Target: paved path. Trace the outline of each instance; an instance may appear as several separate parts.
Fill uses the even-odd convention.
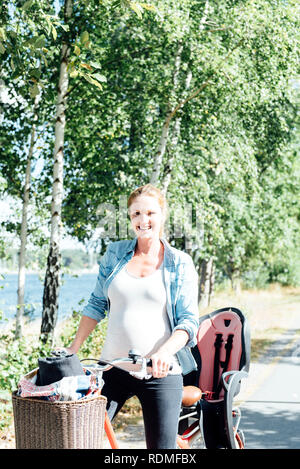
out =
[[[240,405],[242,413],[241,427],[245,433],[247,449],[300,449],[300,333],[300,311],[299,316],[295,321],[292,328],[282,335],[274,345],[260,361],[251,365],[249,379],[245,380],[245,385],[239,397],[243,399]]]

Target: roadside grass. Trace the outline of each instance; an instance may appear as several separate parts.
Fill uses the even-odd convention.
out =
[[[268,348],[284,331],[289,329],[292,322],[295,317],[300,314],[300,288],[284,287],[277,285],[272,285],[268,288],[263,290],[242,290],[239,292],[235,292],[228,290],[217,291],[211,299],[209,307],[201,310],[200,315],[201,316],[220,308],[229,306],[239,308],[244,314],[249,322],[251,334],[251,361],[257,361]],[[13,425],[11,400],[9,392],[0,390],[0,419],[1,423],[0,434],[0,448],[14,447]],[[115,429],[119,430],[128,425],[135,425],[142,417],[140,404],[137,398],[133,397],[127,402],[119,413],[114,422]],[[33,328],[29,328],[27,334],[29,340],[37,340],[36,335],[38,331]]]
[[[212,298],[209,307],[203,310],[200,314],[201,316],[220,308],[228,306],[235,307],[241,310],[246,317],[249,323],[251,335],[251,360],[256,361],[261,357],[266,350],[284,331],[289,329],[293,321],[300,313],[300,288],[288,287],[284,287],[274,284],[268,288],[257,290],[253,289],[249,290],[242,290],[237,293],[235,293],[230,290],[217,292]]]

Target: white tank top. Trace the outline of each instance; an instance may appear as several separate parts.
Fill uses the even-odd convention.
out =
[[[101,358],[108,361],[120,357],[127,357],[129,349],[136,349],[145,357],[149,357],[170,337],[172,333],[169,320],[166,309],[166,292],[163,277],[163,270],[162,265],[154,273],[145,277],[137,277],[127,271],[126,265],[115,277],[108,288],[108,297],[110,301],[110,311],[109,315],[106,339],[101,354]],[[175,356],[174,359],[173,370],[169,373],[176,374],[181,373],[181,368]],[[131,366],[122,366],[123,368],[130,369],[137,369]]]

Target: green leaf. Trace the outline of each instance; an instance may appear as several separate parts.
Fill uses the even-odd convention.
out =
[[[71,78],[75,78],[77,77],[79,73],[77,69],[73,68],[72,69],[70,72],[70,76]]]
[[[107,78],[105,76],[98,73],[94,73],[96,74],[93,74],[93,78],[100,82],[107,82]]]
[[[38,68],[34,69],[33,69],[29,71],[29,75],[37,79],[39,79],[41,74],[41,70]]]
[[[78,56],[79,56],[81,51],[80,52],[80,48],[76,45],[74,47],[74,53]]]
[[[5,41],[6,41],[7,37],[6,39],[6,32],[4,28],[2,26],[0,29],[0,38]]]
[[[84,31],[81,35],[80,39],[83,44],[89,41],[89,33],[86,31]]]
[[[51,28],[52,32],[52,35],[55,41],[57,38],[57,33],[56,28],[52,26],[52,30]]]
[[[21,8],[21,9],[25,11],[31,7],[34,2],[34,0],[27,0]]]
[[[5,53],[5,49],[2,43],[0,41],[0,53],[3,54]]]
[[[90,64],[93,68],[100,69],[102,68],[101,65],[96,62],[90,62]]]
[[[141,7],[147,10],[152,11],[156,11],[156,7],[152,5],[144,3],[139,3]]]
[[[44,35],[42,35],[38,37],[34,43],[34,47],[38,49],[41,48],[43,48],[45,44],[46,39]]]
[[[100,89],[102,90],[103,89],[101,84],[90,76],[91,75],[83,74],[84,78],[91,84],[95,85],[96,86]]]
[[[69,30],[69,25],[66,25],[60,24],[60,26],[64,31],[68,32]]]
[[[142,14],[143,10],[141,6],[137,3],[133,2],[130,2],[130,8],[137,14],[140,19],[142,18]]]
[[[30,88],[29,92],[31,97],[34,98],[39,94],[39,88],[37,84],[36,83]]]

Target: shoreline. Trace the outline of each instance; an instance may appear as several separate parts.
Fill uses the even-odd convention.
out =
[[[97,274],[99,270],[99,266],[98,264],[90,268],[71,271],[69,272],[62,272],[62,275],[68,275],[72,276],[88,274]],[[17,275],[19,274],[18,270],[5,270],[0,272],[0,275]],[[28,268],[25,275],[29,274],[30,275],[36,275],[40,276],[43,274],[44,277],[44,272],[33,270],[29,270]]]

